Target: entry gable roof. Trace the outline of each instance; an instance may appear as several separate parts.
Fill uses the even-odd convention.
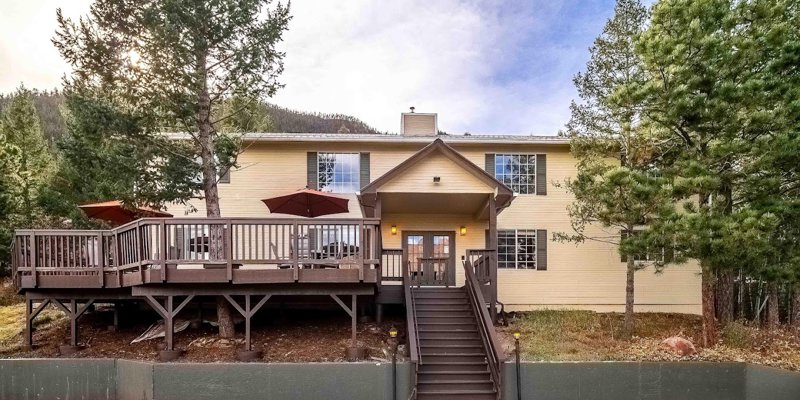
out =
[[[485,184],[490,187],[495,188],[495,199],[497,210],[502,209],[508,206],[513,198],[513,193],[511,189],[486,171],[475,164],[444,142],[440,137],[413,155],[361,189],[360,196],[362,206],[373,207],[377,199],[377,194],[380,188],[397,177],[402,175],[422,161],[434,155],[442,155]]]

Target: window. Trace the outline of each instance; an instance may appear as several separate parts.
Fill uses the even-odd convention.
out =
[[[358,153],[317,153],[318,190],[327,192],[342,193],[353,193],[360,190],[360,159]]]
[[[536,154],[495,154],[495,177],[513,190],[513,192],[521,194],[536,194]]]
[[[536,230],[498,230],[498,239],[497,243],[498,249],[498,268],[523,269],[536,269],[536,245],[537,239],[536,234]]]

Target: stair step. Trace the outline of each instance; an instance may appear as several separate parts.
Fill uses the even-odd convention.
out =
[[[418,319],[421,318],[446,318],[450,319],[467,318],[474,321],[474,314],[469,310],[464,310],[454,311],[450,310],[444,311],[438,311],[420,310],[418,309],[416,314]]]
[[[474,362],[478,363],[482,363],[486,362],[486,356],[483,354],[436,354],[430,354],[423,353],[421,356],[425,363],[437,362],[446,363]]]
[[[438,353],[441,354],[459,354],[479,352],[483,352],[483,346],[470,344],[471,345],[421,345],[420,348],[423,353],[430,354]]]
[[[414,292],[413,297],[416,299],[447,299],[466,300],[467,299],[466,294],[462,291],[435,292],[425,291],[417,291],[419,292]]]
[[[439,381],[435,381],[418,383],[417,387],[419,392],[450,392],[454,390],[470,391],[477,390],[494,392],[494,382],[487,380],[449,380],[445,381],[441,380]]]
[[[418,330],[427,329],[444,329],[451,330],[449,329],[468,330],[477,330],[477,325],[473,322],[438,322],[440,321],[432,322],[424,322],[418,321],[417,324]]]
[[[467,299],[465,298],[460,300],[458,299],[440,299],[424,298],[414,297],[414,305],[425,305],[450,306],[468,306]]]
[[[471,331],[438,331],[432,332],[426,331],[418,332],[418,336],[420,340],[427,339],[447,339],[451,340],[458,339],[470,339],[480,341],[480,338],[477,331],[473,330]]]
[[[418,382],[444,381],[455,380],[490,380],[491,376],[489,371],[419,371],[417,375]]]
[[[473,332],[477,333],[477,329],[475,325],[469,325],[465,327],[461,327],[458,325],[424,325],[418,324],[417,332],[453,332],[460,333],[469,332]]]
[[[472,372],[489,372],[488,364],[485,361],[481,362],[475,362],[471,361],[465,362],[456,362],[426,361],[423,356],[422,361],[419,367],[419,371],[425,371],[434,372],[438,371],[459,372],[463,372],[467,371]]]
[[[497,399],[497,393],[493,390],[489,391],[481,390],[452,390],[450,391],[443,391],[439,392],[419,391],[417,393],[417,399],[422,400],[457,399],[472,400]]]
[[[471,307],[467,304],[455,305],[445,305],[436,303],[426,304],[421,304],[415,303],[414,307],[417,312],[425,311],[428,312],[470,312],[472,311]]]
[[[483,347],[483,343],[479,337],[469,338],[454,338],[450,337],[440,338],[426,338],[420,337],[419,339],[421,347],[438,346],[446,345],[461,346],[474,346]]]
[[[475,320],[473,320],[466,322],[448,320],[436,319],[432,321],[421,321],[417,318],[417,326],[427,326],[434,327],[467,325],[470,326],[475,326]]]

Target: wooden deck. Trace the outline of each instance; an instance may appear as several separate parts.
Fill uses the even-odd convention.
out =
[[[150,284],[219,283],[240,284],[303,283],[379,283],[381,253],[379,221],[374,219],[343,220],[339,219],[198,219],[144,218],[111,230],[17,230],[12,247],[12,274],[19,290],[39,289],[121,288]]]

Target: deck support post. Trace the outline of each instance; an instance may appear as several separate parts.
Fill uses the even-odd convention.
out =
[[[32,299],[26,298],[26,323],[24,335],[24,344],[27,349],[32,349],[33,345],[33,321],[39,314],[51,301],[50,299],[44,299],[38,306],[34,307],[34,300]]]
[[[69,344],[60,346],[60,351],[62,355],[69,355],[74,353],[79,350],[79,328],[77,323],[79,318],[89,309],[94,302],[93,298],[88,300],[82,305],[80,305],[80,301],[75,299],[70,299],[69,302],[65,302],[58,299],[54,299],[54,303],[65,312],[70,319],[70,339]]]
[[[194,297],[194,295],[188,295],[176,308],[174,305],[174,296],[170,295],[165,296],[165,303],[163,305],[151,295],[145,295],[144,297],[147,303],[161,316],[164,321],[165,337],[165,349],[159,353],[159,358],[163,361],[171,361],[176,359],[181,355],[182,351],[178,351],[174,350],[174,319],[180,312]]]
[[[375,302],[375,320],[377,324],[381,324],[383,320],[383,304]]]
[[[223,297],[245,318],[245,345],[244,349],[238,352],[238,356],[241,361],[252,361],[261,358],[261,351],[253,351],[251,341],[251,319],[263,306],[268,301],[271,296],[270,294],[264,295],[253,307],[252,302],[252,295],[249,294],[243,295],[244,299],[244,307],[231,296],[227,294],[223,294]]]
[[[351,317],[351,343],[346,350],[347,359],[353,361],[363,359],[366,357],[366,348],[358,346],[357,337],[357,294],[351,294],[351,306],[349,307],[335,294],[330,294],[330,297],[337,302],[342,309]]]

